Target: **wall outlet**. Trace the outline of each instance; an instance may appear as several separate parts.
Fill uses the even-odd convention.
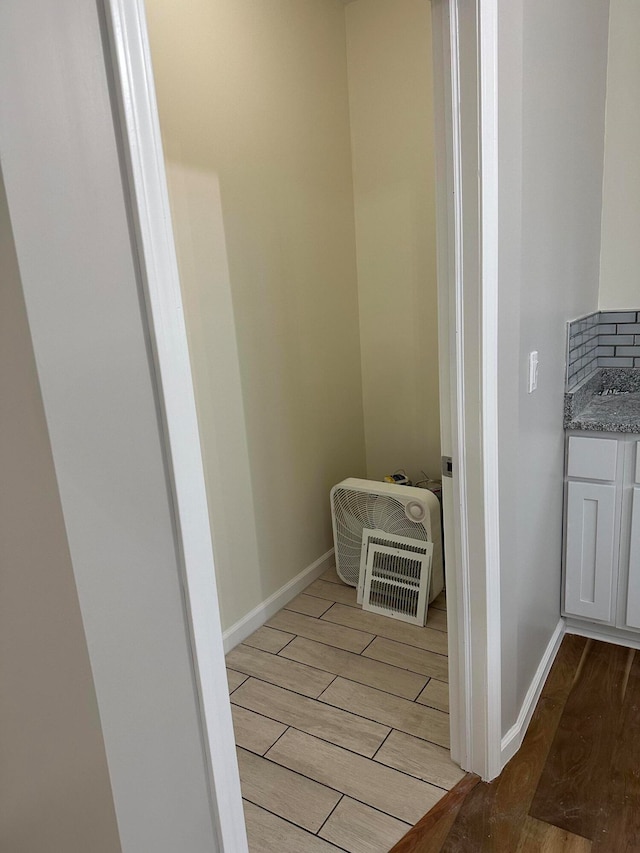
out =
[[[538,351],[533,351],[529,353],[528,362],[528,393],[531,393],[537,389],[538,379],[538,369],[539,365],[538,356]]]

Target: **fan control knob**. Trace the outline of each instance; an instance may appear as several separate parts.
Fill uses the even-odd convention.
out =
[[[426,513],[424,505],[418,501],[414,500],[408,502],[405,507],[405,513],[408,519],[416,523],[424,521]]]

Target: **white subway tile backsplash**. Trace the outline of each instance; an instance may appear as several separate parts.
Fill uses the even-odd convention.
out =
[[[606,311],[604,312],[600,312],[600,318],[603,323],[635,323],[637,319],[637,311],[617,312]]]
[[[600,345],[634,345],[634,336],[626,334],[622,335],[601,335],[599,337],[599,341]]]
[[[630,357],[613,357],[609,358],[605,357],[599,360],[599,366],[604,367],[634,367],[634,359]]]
[[[572,390],[598,367],[640,367],[640,310],[635,309],[626,311],[613,311],[595,312],[568,324],[567,341],[567,389]]]

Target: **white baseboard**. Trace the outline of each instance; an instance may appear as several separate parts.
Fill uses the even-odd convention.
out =
[[[566,633],[581,636],[586,638],[619,645],[630,648],[640,649],[640,638],[637,636],[632,636],[623,631],[617,634],[615,628],[609,629],[608,626],[603,626],[601,631],[598,625],[594,625],[578,624],[567,618]]]
[[[559,648],[565,632],[565,622],[561,617],[550,639],[525,697],[519,714],[515,723],[503,737],[501,741],[501,763],[502,769],[520,748],[543,687]]]
[[[334,564],[334,549],[332,548],[257,606],[223,633],[223,641],[225,654],[260,627],[270,618],[301,592],[327,569]]]

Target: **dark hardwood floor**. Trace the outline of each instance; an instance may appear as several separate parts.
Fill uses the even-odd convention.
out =
[[[640,853],[640,653],[623,647],[567,635],[546,682],[521,749],[494,782],[484,783],[470,773],[393,848],[392,853],[575,853]]]

